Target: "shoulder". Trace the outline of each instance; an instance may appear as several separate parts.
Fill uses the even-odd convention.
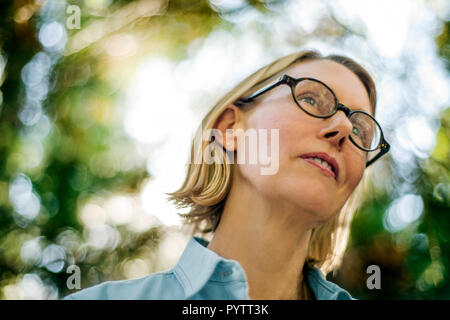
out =
[[[177,299],[184,299],[184,290],[172,270],[165,271],[151,274],[142,278],[129,280],[109,281],[78,291],[65,297],[64,300],[154,300]]]

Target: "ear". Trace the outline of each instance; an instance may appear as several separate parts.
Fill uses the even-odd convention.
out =
[[[229,130],[235,130],[240,126],[240,122],[243,117],[243,112],[240,108],[233,104],[229,104],[226,108],[218,118],[215,123],[212,129],[216,129],[214,132],[215,141],[229,151],[236,151],[237,145],[237,138],[234,134],[230,134]]]

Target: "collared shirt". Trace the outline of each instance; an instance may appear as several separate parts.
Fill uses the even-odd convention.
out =
[[[136,300],[156,299],[163,300],[181,300],[185,299],[200,300],[249,300],[247,277],[243,268],[236,260],[226,259],[207,248],[208,243],[205,239],[198,237],[191,237],[179,260],[174,267],[166,271],[151,274],[142,278],[129,280],[109,281],[102,283],[67,296],[63,299],[104,300],[110,299],[119,300],[131,299]],[[327,280],[318,268],[310,268],[306,277],[310,288],[317,300],[353,300],[348,292],[337,285]]]

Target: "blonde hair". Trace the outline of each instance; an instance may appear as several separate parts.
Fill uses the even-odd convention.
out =
[[[347,67],[357,75],[364,85],[368,93],[370,103],[374,115],[376,104],[376,92],[374,82],[368,72],[361,66],[350,58],[336,55],[323,56],[315,51],[307,50],[294,53],[280,58],[261,68],[243,80],[230,91],[224,95],[206,115],[197,130],[191,146],[190,159],[186,176],[183,185],[176,191],[169,194],[168,200],[173,202],[178,209],[189,208],[189,212],[184,214],[178,213],[184,220],[185,224],[192,227],[190,231],[194,235],[199,232],[203,234],[212,234],[217,228],[232,182],[233,163],[226,162],[227,153],[224,148],[215,149],[218,154],[214,155],[221,160],[210,163],[206,163],[203,158],[203,152],[211,142],[208,134],[213,127],[216,121],[229,104],[239,104],[239,100],[281,75],[289,67],[298,62],[319,59],[325,59],[337,62]],[[362,196],[367,186],[368,177],[371,167],[369,167],[358,185],[352,193],[338,214],[322,225],[312,230],[306,262],[308,267],[318,267],[325,275],[331,271],[336,271],[341,264],[348,241],[351,221],[355,212],[362,200]]]

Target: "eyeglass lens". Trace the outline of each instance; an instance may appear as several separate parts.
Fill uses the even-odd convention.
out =
[[[333,94],[326,86],[319,82],[310,80],[303,80],[298,82],[295,88],[295,96],[298,104],[308,113],[320,116],[326,116],[334,113],[335,107],[335,98]],[[381,130],[376,122],[371,117],[364,113],[360,112],[356,112],[351,115],[349,119],[353,126],[351,136],[352,140],[359,146],[369,151],[375,150],[379,145],[381,141]]]

